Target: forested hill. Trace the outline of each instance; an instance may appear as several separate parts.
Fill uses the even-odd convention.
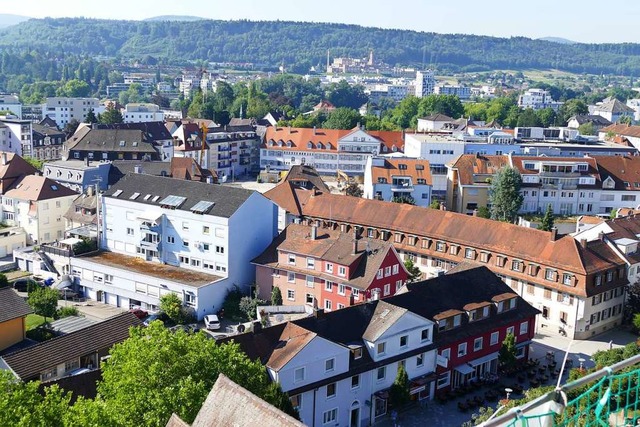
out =
[[[27,49],[50,53],[68,52],[80,54],[118,56],[125,58],[155,58],[176,63],[187,60],[246,62],[275,66],[284,61],[291,71],[304,72],[312,65],[325,63],[328,48],[333,56],[365,57],[370,49],[374,49],[378,58],[390,64],[420,65],[424,60],[427,65],[436,64],[440,69],[467,71],[497,69],[546,69],[555,68],[574,72],[605,73],[636,76],[640,75],[640,44],[575,44],[567,45],[521,37],[503,38],[454,34],[450,35],[400,30],[361,27],[353,25],[271,21],[219,21],[205,20],[192,22],[160,21],[122,21],[75,18],[45,19],[30,20],[0,31],[0,51],[11,47],[22,50]]]

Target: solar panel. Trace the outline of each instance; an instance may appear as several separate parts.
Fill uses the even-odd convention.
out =
[[[213,202],[205,201],[199,201],[198,203],[191,208],[191,211],[195,213],[206,213],[214,204]]]
[[[180,206],[186,199],[186,197],[171,195],[170,195],[165,198],[158,203],[163,206],[168,206],[174,208],[176,208]]]

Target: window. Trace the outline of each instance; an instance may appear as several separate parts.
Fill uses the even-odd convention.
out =
[[[288,272],[287,275],[287,281],[291,283],[295,282],[295,273],[293,272]]]
[[[334,408],[323,413],[323,422],[324,424],[328,424],[336,421],[337,419],[337,413],[338,409]]]
[[[515,335],[515,329],[512,325],[511,327],[508,327],[506,333],[507,331],[507,335],[510,334]]]
[[[359,387],[359,382],[360,384],[359,378],[360,380],[360,375],[356,375],[352,377],[351,378],[351,388],[354,389]]]
[[[408,344],[408,335],[405,335],[400,337],[400,347],[406,347]]]
[[[346,267],[342,266],[339,266],[338,269],[338,275],[343,277],[346,276]]]
[[[333,264],[331,263],[326,263],[326,271],[329,273],[333,273]]]
[[[511,269],[514,271],[521,271],[522,266],[522,262],[518,260],[513,260],[512,263]]]
[[[548,288],[544,288],[544,298],[547,299],[551,299],[552,297],[552,290]]]
[[[330,372],[334,370],[335,364],[335,358],[330,358],[332,359],[327,359],[325,362],[325,372]]]
[[[466,342],[458,345],[458,357],[461,357],[466,355],[467,353],[467,344]]]
[[[202,246],[204,251],[209,252],[210,248],[210,244],[208,243],[203,243]]]
[[[572,285],[572,275],[567,273],[564,273],[563,276],[563,284],[568,286]]]
[[[295,255],[291,254],[288,254],[288,263],[291,265],[295,265],[296,261]]]
[[[377,380],[380,381],[384,380],[384,379],[386,375],[386,366],[384,366],[377,369]]]
[[[352,288],[352,295],[354,299],[358,299],[359,297],[359,290],[356,288]]]
[[[184,239],[182,244],[183,244],[184,247],[189,247],[189,241],[185,239]]]
[[[339,284],[338,287],[338,294],[341,295],[345,295],[346,293],[346,286],[343,284]]]
[[[613,279],[613,271],[611,270],[606,272],[606,280],[607,282],[611,282]]]
[[[534,285],[528,284],[526,286],[526,290],[527,294],[534,295],[535,293],[535,289]]]
[[[446,246],[444,242],[436,242],[436,251],[441,252],[445,252],[446,250]]]
[[[384,296],[388,296],[390,293],[390,284],[385,284],[384,287]]]
[[[567,324],[568,316],[569,315],[565,312],[561,311],[560,314],[560,322],[563,324]],[[522,330],[522,325],[521,328]]]
[[[421,332],[421,341],[426,341],[430,340],[430,335],[431,329],[423,329]]]
[[[465,258],[469,259],[473,259],[474,257],[474,250],[470,248],[466,248],[465,251]]]
[[[311,294],[306,294],[306,299],[305,297],[306,304],[314,305],[314,296]]]
[[[333,283],[325,280],[325,291],[330,292],[332,292],[332,287]]]
[[[336,395],[336,383],[331,383],[326,386],[327,398],[327,399],[334,398]]]
[[[330,300],[325,300],[325,302],[324,306],[325,310],[330,311],[332,310],[332,301]]]
[[[546,269],[545,272],[545,279],[550,281],[554,281],[555,279],[555,271],[552,269]]]
[[[424,364],[424,353],[420,353],[422,354],[417,355],[416,360],[416,367],[422,367]]]
[[[528,322],[523,322],[520,324],[519,333],[521,335],[523,335],[527,333],[528,331]]]
[[[287,291],[287,299],[290,300],[295,300],[295,291],[290,289],[288,290]]]
[[[182,230],[187,231],[189,230],[189,223],[187,222],[182,222]]]
[[[474,351],[478,351],[482,349],[483,345],[483,338],[481,337],[474,339]]]
[[[134,234],[134,229],[132,228],[127,227],[126,230],[127,235],[129,236],[133,236]]]
[[[449,371],[439,376],[436,385],[438,389],[440,389],[449,386],[450,382],[450,379],[451,371]]]
[[[392,267],[388,266],[386,268],[385,266],[385,270],[384,274],[386,278],[387,277],[391,275],[391,268]]]
[[[306,287],[310,288],[314,288],[314,277],[307,274],[305,282],[306,283]]]
[[[594,282],[595,286],[600,286],[602,282],[602,276],[600,275],[596,275],[595,278]]]
[[[315,265],[315,259],[313,258],[307,258],[307,262],[306,264],[308,269],[314,269]]]
[[[380,355],[384,354],[386,350],[386,342],[382,342],[377,344],[377,354]]]
[[[303,367],[299,367],[301,368],[296,368],[294,371],[294,382],[299,382],[304,380],[305,378],[305,368]]]
[[[208,226],[203,226],[203,234],[207,235],[210,234],[210,227]]]
[[[496,331],[491,334],[490,341],[490,345],[492,346],[497,344],[499,340],[499,332]]]
[[[295,408],[299,413],[302,408],[302,394],[297,394],[295,395],[290,397],[290,400],[293,407]]]
[[[224,254],[225,252],[225,248],[222,246],[216,246],[216,253],[219,254]]]

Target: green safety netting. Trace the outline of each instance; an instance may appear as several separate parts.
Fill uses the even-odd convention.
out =
[[[565,407],[563,398],[554,399],[561,401],[559,406],[549,402],[546,408],[533,408],[527,413],[520,414],[516,420],[509,422],[506,426],[521,427],[547,427],[556,426],[577,427],[640,426],[640,367],[635,367],[630,370],[616,374],[612,374],[582,388],[567,393],[566,397],[567,401]],[[571,383],[564,387],[571,390]]]

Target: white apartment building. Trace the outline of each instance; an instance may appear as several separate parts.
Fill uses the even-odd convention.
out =
[[[471,88],[465,86],[451,85],[444,84],[442,85],[436,85],[434,89],[434,94],[449,95],[454,95],[463,100],[468,100],[471,96]]]
[[[2,196],[3,221],[7,224],[22,227],[27,234],[27,243],[31,245],[51,242],[64,238],[65,224],[64,215],[72,204],[78,193],[48,178],[34,175],[26,175]]]
[[[84,122],[89,111],[93,110],[96,115],[101,111],[99,100],[96,98],[80,98],[58,97],[47,98],[43,106],[43,116],[47,116],[54,120],[60,129],[64,128],[67,123],[74,119],[81,123]]]
[[[416,72],[415,89],[415,96],[420,98],[434,93],[435,87],[435,78],[432,70],[428,70],[424,71],[420,71]]]
[[[548,91],[541,89],[532,88],[534,89],[529,89],[523,94],[518,97],[518,106],[524,109],[529,108],[536,110],[547,108],[551,108],[557,111],[558,109],[563,103],[561,102],[554,101]]]
[[[5,118],[0,117],[0,151],[16,153],[21,156],[30,154],[32,146],[32,123],[28,120]]]
[[[0,112],[9,112],[14,115],[19,119],[23,118],[22,117],[22,105],[17,96],[11,95],[0,95]]]
[[[102,215],[100,253],[71,259],[71,271],[80,287],[89,298],[120,307],[140,306],[152,309],[157,308],[160,296],[168,292],[174,292],[180,296],[185,305],[192,307],[198,318],[220,310],[228,290],[235,286],[245,289],[255,280],[255,270],[249,262],[266,248],[277,233],[277,211],[274,204],[257,192],[190,181],[134,173],[120,180],[104,194],[99,208]]]
[[[447,182],[447,170],[446,165],[455,159],[460,155],[465,153],[465,141],[460,139],[445,135],[431,134],[405,134],[405,153],[406,157],[424,159],[428,161],[430,166],[432,179],[432,197],[440,200],[444,200],[446,196]]]
[[[130,103],[125,106],[124,114],[123,115],[124,123],[133,123],[156,122],[160,122],[164,121],[164,111],[162,111],[158,105],[149,103]]]
[[[411,198],[417,206],[429,206],[431,202],[431,174],[429,162],[425,160],[402,157],[368,157],[365,171],[363,198],[391,201],[401,198]]]

